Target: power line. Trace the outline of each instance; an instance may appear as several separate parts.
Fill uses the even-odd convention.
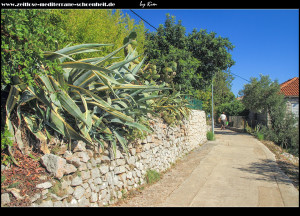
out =
[[[236,76],[250,83],[250,81],[242,77],[231,72],[229,73],[234,74],[232,75]]]
[[[156,28],[144,19],[132,10],[131,9],[129,10],[133,13],[145,22],[157,31],[157,28]]]

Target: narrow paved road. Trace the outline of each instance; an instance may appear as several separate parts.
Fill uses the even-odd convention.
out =
[[[215,129],[216,141],[209,141],[204,145],[193,151],[179,162],[176,166],[166,173],[160,181],[155,184],[148,187],[139,194],[123,203],[116,206],[159,206],[168,207],[173,206],[212,207],[252,207],[265,206],[270,207],[299,206],[299,192],[293,185],[289,179],[279,168],[276,163],[274,155],[260,142],[252,136],[227,130],[221,131],[219,128]]]

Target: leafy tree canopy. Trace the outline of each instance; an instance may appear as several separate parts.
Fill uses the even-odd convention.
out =
[[[231,83],[233,79],[234,79],[232,75],[222,71],[220,72],[215,74],[214,81],[213,79],[214,97],[214,102],[215,106],[218,106],[224,103],[228,103],[233,101],[235,98],[234,94],[231,91]]]
[[[257,112],[270,111],[277,107],[282,105],[284,101],[284,95],[280,93],[280,86],[277,80],[274,81],[274,82],[270,79],[268,75],[266,76],[260,74],[260,79],[255,78],[251,78],[251,82],[248,84],[244,85],[244,89],[243,89],[238,93],[243,96],[243,100],[242,100],[246,107],[253,111]]]
[[[176,75],[173,80],[177,89],[183,90],[183,92],[188,93],[198,98],[197,94],[197,90],[205,90],[211,83],[211,78],[215,73],[228,70],[234,63],[229,52],[234,47],[227,38],[217,37],[215,32],[207,33],[206,29],[198,32],[194,29],[187,37],[185,29],[179,20],[177,24],[175,22],[175,17],[167,14],[164,25],[160,25],[157,32],[148,32],[146,36],[146,42],[145,46],[149,61],[157,65],[159,74],[162,74],[162,68],[168,66],[169,62],[175,61],[177,65]]]
[[[231,116],[244,116],[248,114],[248,111],[245,106],[241,101],[234,99],[236,100],[232,100],[234,101],[224,103],[219,106],[218,105],[217,112],[217,118],[223,112],[225,112],[226,115]]]

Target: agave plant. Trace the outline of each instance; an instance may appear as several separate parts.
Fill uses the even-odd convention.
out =
[[[178,91],[174,91],[173,93],[168,95],[166,94],[154,103],[156,104],[155,108],[155,112],[161,113],[163,118],[168,124],[172,124],[177,122],[183,119],[183,118],[188,119],[189,117],[190,112],[190,108],[188,108],[189,103],[188,100],[182,98],[185,96]]]
[[[166,64],[166,68],[163,68],[163,73],[162,78],[158,73],[156,69],[156,65],[149,63],[142,68],[141,65],[144,63],[145,57],[141,62],[136,59],[129,64],[135,68],[134,75],[138,72],[140,76],[137,83],[142,83],[148,85],[150,84],[157,85],[156,81],[160,78],[164,81],[161,86],[171,86],[173,90],[171,94],[168,91],[161,93],[157,91],[149,93],[144,91],[143,95],[146,97],[140,100],[146,100],[147,105],[151,106],[151,110],[147,111],[153,114],[165,113],[168,118],[172,118],[178,120],[189,117],[190,109],[188,108],[189,102],[181,97],[184,95],[179,92],[175,90],[174,86],[173,79],[176,75],[177,63],[173,61]],[[137,56],[136,52],[131,45],[128,45],[125,50],[125,54],[131,53],[132,57]],[[134,32],[124,39],[124,44],[131,40],[135,43],[134,39],[136,36]],[[134,77],[135,76],[128,75],[132,78],[130,81],[136,81]],[[174,120],[171,121],[174,122]]]
[[[156,98],[163,97],[157,93],[164,89],[164,86],[151,85],[150,83],[144,83],[142,86],[136,79],[145,59],[140,62],[136,62],[140,56],[133,48],[134,40],[134,35],[131,34],[128,38],[124,45],[106,56],[94,58],[75,60],[73,55],[85,52],[91,52],[100,51],[96,48],[104,46],[109,46],[112,44],[85,44],[72,46],[53,52],[45,52],[45,59],[53,61],[59,61],[64,72],[53,75],[42,72],[48,69],[44,65],[40,65],[41,74],[35,78],[36,86],[25,86],[21,84],[12,86],[7,100],[6,107],[7,116],[6,123],[12,134],[21,125],[13,126],[10,117],[12,111],[16,106],[19,122],[23,121],[28,128],[41,142],[44,153],[49,153],[47,146],[47,141],[50,137],[51,131],[55,131],[70,140],[81,140],[90,145],[94,145],[96,140],[104,148],[103,140],[110,141],[110,142],[115,153],[117,143],[119,143],[126,152],[127,150],[127,143],[124,137],[125,129],[127,127],[135,128],[143,132],[151,132],[151,130],[144,125],[137,122],[138,117],[151,111],[149,100]],[[116,58],[115,55],[123,49],[128,53],[124,60],[118,62],[110,63],[111,60]],[[30,106],[31,111],[26,111],[21,107],[26,104]]]

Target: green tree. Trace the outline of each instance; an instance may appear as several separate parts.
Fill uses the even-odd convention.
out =
[[[241,101],[234,99],[233,101],[224,103],[217,107],[216,109],[217,117],[219,117],[223,111],[228,116],[244,116],[248,114],[247,110],[245,106]]]
[[[196,73],[200,79],[193,80],[195,85],[199,88],[203,88],[210,84],[212,78],[216,73],[229,71],[230,67],[235,64],[230,53],[234,47],[231,43],[228,38],[223,38],[220,36],[216,37],[216,33],[212,32],[208,33],[205,29],[201,29],[198,33],[195,28],[190,35],[189,33],[188,39],[188,43],[189,49],[192,53],[194,58],[196,58],[199,62]]]
[[[197,59],[193,57],[191,52],[188,49],[187,42],[187,38],[185,35],[185,28],[181,24],[181,20],[175,25],[175,17],[167,14],[165,23],[160,25],[157,32],[148,32],[146,36],[146,42],[145,47],[149,62],[155,64],[157,68],[158,73],[163,76],[164,71],[162,70],[166,67],[168,67],[170,62],[176,62],[177,66],[176,71],[176,75],[173,80],[176,85],[176,89],[180,89],[187,93],[188,92],[193,93],[193,89],[192,80],[196,78],[195,74],[198,63],[199,63]]]
[[[157,71],[161,74],[163,74],[163,68],[168,66],[170,62],[176,62],[177,66],[176,75],[173,80],[177,89],[194,96],[194,97],[199,98],[199,90],[207,91],[209,86],[210,86],[212,77],[216,72],[227,71],[234,63],[229,52],[234,47],[227,38],[217,37],[215,33],[207,33],[205,29],[198,32],[195,30],[187,36],[186,34],[185,27],[182,26],[181,21],[175,22],[175,17],[168,14],[167,13],[164,25],[160,25],[157,32],[148,32],[146,36],[147,40],[145,46],[148,57],[148,61],[157,65]]]
[[[258,112],[267,112],[271,119],[271,124],[268,128],[264,126],[262,130],[266,138],[273,141],[279,145],[285,148],[290,149],[294,153],[299,153],[299,126],[296,122],[296,120],[291,113],[286,112],[286,99],[285,101],[284,96],[280,91],[280,86],[277,80],[273,82],[268,76],[260,75],[260,79],[255,78],[251,78],[251,83],[245,85],[243,90],[238,93],[244,96],[242,101],[247,108],[253,111]]]
[[[280,93],[280,85],[279,85],[277,80],[273,81],[268,77],[270,76],[265,76],[261,74],[260,77],[260,81],[256,78],[251,78],[251,82],[248,84],[244,85],[244,89],[243,89],[238,93],[243,96],[243,100],[242,100],[246,107],[251,110],[259,113],[264,112],[271,112],[275,109],[281,108],[283,106],[284,100],[284,95]]]
[[[214,100],[214,104],[216,107],[216,108],[225,103],[229,103],[233,101],[234,101],[235,97],[233,93],[232,91],[231,93],[231,83],[234,78],[233,77],[231,74],[221,71],[221,72],[216,73],[213,82]]]

